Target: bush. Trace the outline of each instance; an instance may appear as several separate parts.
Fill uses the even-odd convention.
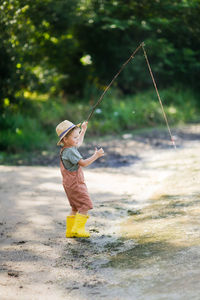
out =
[[[9,115],[9,117],[5,114],[0,117],[0,123],[4,125],[4,130],[1,131],[0,148],[1,150],[6,151],[13,153],[26,151],[30,151],[34,149],[42,149],[47,141],[48,137],[46,133],[42,128],[40,124],[37,119],[30,118],[18,113],[14,115]]]

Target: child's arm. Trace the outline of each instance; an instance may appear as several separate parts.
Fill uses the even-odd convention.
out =
[[[101,147],[98,151],[97,148],[95,148],[95,150],[94,154],[90,157],[86,159],[80,159],[78,163],[80,166],[85,167],[86,167],[91,164],[100,157],[103,156],[104,156],[104,152],[102,148]]]
[[[85,132],[86,134],[87,126],[88,122],[83,122],[81,126],[81,131],[79,137],[79,141],[77,147],[80,147],[82,145],[84,138]]]

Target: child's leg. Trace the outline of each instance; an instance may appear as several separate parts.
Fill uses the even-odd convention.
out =
[[[79,211],[77,210],[76,210],[73,208],[72,207],[70,215],[77,215],[75,214]]]
[[[80,213],[78,214],[87,215],[88,211],[89,210],[79,210],[78,212]]]

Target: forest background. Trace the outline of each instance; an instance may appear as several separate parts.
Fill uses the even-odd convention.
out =
[[[109,0],[23,0],[0,1],[0,163],[8,162],[7,157],[12,156],[17,159],[27,153],[48,151],[56,142],[55,126],[61,121],[67,119],[77,123],[87,119],[89,112],[113,77],[139,44],[144,41],[148,56],[169,121],[171,125],[200,121],[200,103],[199,99],[200,85],[200,26],[199,22],[200,8],[200,0]],[[165,125],[160,107],[145,60],[141,49],[126,67],[114,83],[89,123],[90,136],[102,136],[106,134],[119,134],[148,127],[156,127]]]

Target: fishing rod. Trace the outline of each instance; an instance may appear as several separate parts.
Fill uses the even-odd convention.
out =
[[[125,67],[135,56],[135,55],[139,50],[141,47],[143,50],[144,56],[146,60],[147,65],[154,85],[159,102],[161,107],[162,113],[164,117],[166,124],[170,137],[172,143],[175,149],[176,149],[176,145],[174,140],[170,129],[168,120],[165,112],[164,109],[157,87],[152,71],[150,65],[147,55],[147,54],[144,48],[145,45],[143,41],[135,50],[128,59],[122,66],[105,89],[94,106],[93,107],[87,119],[87,123],[90,120],[96,108],[102,101],[104,96],[115,80],[119,75]]]

